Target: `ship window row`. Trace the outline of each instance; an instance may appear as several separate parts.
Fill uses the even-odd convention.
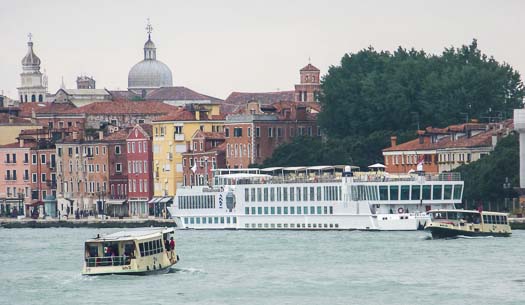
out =
[[[507,216],[499,215],[483,215],[483,220],[484,224],[508,224]]]
[[[163,250],[163,245],[160,239],[159,240],[155,240],[146,242],[139,243],[140,254],[142,257],[157,254],[162,252]]]
[[[375,201],[379,199],[378,197],[377,186],[365,185],[354,185],[349,188],[349,196],[353,201],[362,200],[371,200]]]
[[[402,186],[394,185],[389,186],[385,185],[379,186],[379,199],[382,200],[449,200],[460,200],[462,195],[462,185],[440,185],[436,184],[434,185],[400,185]]]
[[[333,207],[331,206],[292,206],[288,207],[245,207],[245,215],[310,215],[324,215],[333,214]]]
[[[186,217],[182,219],[185,224],[236,224],[237,222],[237,217]]]
[[[250,229],[248,228],[255,229],[269,229],[267,228],[274,229],[289,229],[312,228],[316,228],[323,229],[321,228],[330,229],[337,229],[339,228],[339,224],[335,223],[325,224],[327,223],[321,224],[322,223],[317,224],[307,223],[309,224],[301,223],[289,223],[291,224],[283,223],[285,224],[277,223],[278,224],[272,223],[268,224],[268,223],[253,223],[249,224],[245,224],[245,228]]]
[[[258,202],[305,201],[336,201],[341,200],[341,186],[319,186],[315,187],[311,186],[309,187],[305,186],[303,187],[271,187],[249,188],[245,188],[244,191],[245,202]]]
[[[179,200],[179,204],[178,205],[179,209],[211,209],[215,208],[215,196],[213,195],[199,195],[197,196],[180,196],[178,200]]]

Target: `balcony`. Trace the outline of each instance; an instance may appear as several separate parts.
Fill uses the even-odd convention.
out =
[[[184,141],[184,134],[174,134],[174,140],[177,141]]]

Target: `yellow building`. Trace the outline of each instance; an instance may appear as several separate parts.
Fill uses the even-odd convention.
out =
[[[22,130],[36,129],[40,129],[43,127],[35,123],[32,123],[30,119],[26,119],[18,117],[14,117],[4,113],[0,114],[0,145],[10,144],[11,143],[16,142],[19,135]]]
[[[178,111],[170,115],[164,116],[153,121],[153,158],[154,192],[154,197],[169,196],[174,196],[178,187],[184,184],[183,177],[183,167],[182,154],[190,150],[190,143],[192,135],[199,129],[206,132],[223,132],[224,116],[219,113],[220,104],[197,104]]]

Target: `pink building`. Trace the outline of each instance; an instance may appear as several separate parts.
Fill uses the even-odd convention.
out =
[[[3,216],[8,216],[27,215],[24,207],[24,203],[30,203],[31,199],[30,180],[30,150],[31,144],[25,142],[21,140],[17,142],[0,146],[0,214]]]
[[[153,172],[151,166],[153,158],[152,147],[152,129],[151,125],[145,124],[135,125],[130,132],[126,140],[127,144],[128,187],[128,194],[129,216],[148,217],[148,202],[153,196]]]

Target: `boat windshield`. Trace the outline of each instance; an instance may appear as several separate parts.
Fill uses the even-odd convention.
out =
[[[87,242],[85,245],[85,257],[88,267],[113,266],[129,265],[132,259],[136,257],[135,244],[133,241],[102,241],[100,242]]]
[[[481,220],[480,214],[478,212],[462,211],[435,211],[430,213],[430,218],[431,216],[432,221],[449,220],[456,221],[461,221],[469,223],[479,224]]]

